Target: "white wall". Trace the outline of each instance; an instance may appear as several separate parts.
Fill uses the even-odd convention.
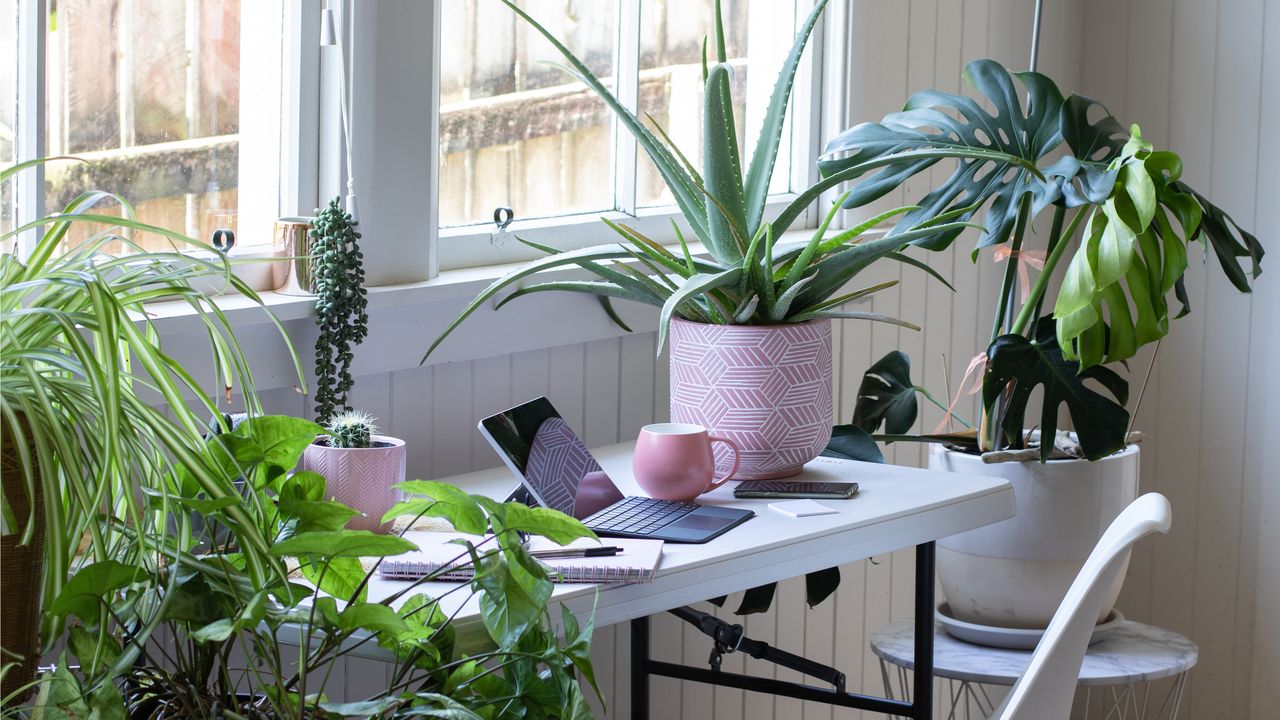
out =
[[[1280,624],[1280,558],[1275,514],[1280,512],[1274,465],[1263,452],[1280,438],[1276,407],[1280,390],[1275,374],[1280,293],[1275,270],[1280,222],[1280,147],[1270,121],[1280,109],[1280,3],[1274,0],[1095,1],[1085,4],[1085,26],[1091,38],[1083,46],[1084,86],[1088,93],[1105,101],[1121,120],[1141,123],[1144,136],[1183,155],[1186,179],[1254,232],[1271,252],[1255,296],[1240,296],[1211,261],[1207,267],[1194,262],[1187,279],[1194,313],[1177,322],[1164,344],[1137,424],[1151,436],[1143,448],[1143,488],[1168,494],[1176,511],[1172,533],[1140,546],[1119,604],[1128,615],[1183,632],[1198,643],[1202,652],[1189,689],[1188,717],[1273,717],[1280,700]]]
[[[1193,266],[1189,277],[1194,313],[1177,322],[1163,348],[1136,425],[1151,437],[1144,446],[1143,485],[1170,495],[1177,515],[1171,536],[1145,543],[1135,557],[1120,607],[1131,617],[1176,629],[1201,643],[1202,655],[1189,692],[1188,717],[1246,717],[1251,706],[1259,719],[1279,703],[1280,643],[1280,492],[1262,450],[1280,438],[1280,383],[1275,376],[1280,288],[1270,271],[1253,299],[1236,295],[1216,269]],[[1280,218],[1280,145],[1265,120],[1280,110],[1280,0],[1094,1],[1048,0],[1040,67],[1064,87],[1100,98],[1124,121],[1140,121],[1148,138],[1183,153],[1190,179],[1275,249]],[[655,361],[652,333],[612,338],[605,322],[593,342],[417,367],[417,357],[450,311],[426,319],[401,309],[376,314],[371,338],[359,354],[355,402],[381,418],[388,432],[409,440],[411,476],[437,478],[498,463],[473,430],[477,418],[539,394],[547,394],[593,446],[633,437],[640,425],[666,415],[666,360]],[[961,66],[970,59],[990,56],[1013,68],[1026,67],[1032,13],[1030,0],[853,0],[850,117],[871,120],[900,107],[910,90],[931,87],[959,91]],[[847,421],[860,375],[876,358],[897,347],[912,355],[918,380],[941,394],[946,374],[954,387],[970,358],[986,344],[1001,267],[985,256],[973,265],[964,240],[953,251],[932,255],[928,261],[956,284],[956,295],[914,270],[883,264],[868,271],[867,283],[899,278],[903,285],[876,298],[874,309],[922,324],[924,333],[852,322],[836,330],[838,419]],[[834,599],[805,610],[801,581],[782,585],[773,612],[745,620],[751,637],[839,666],[849,675],[851,690],[881,691],[878,666],[866,650],[867,635],[878,626],[909,615],[913,565],[910,550],[842,567],[844,583]],[[653,680],[653,715],[674,718],[846,718],[857,713],[658,678]],[[612,717],[626,717],[628,636],[621,627],[597,632],[594,656]],[[693,664],[706,662],[706,638],[661,615],[653,621],[654,655]],[[271,410],[304,414],[306,405],[290,388],[278,357],[257,368]],[[531,326],[549,332],[570,300],[529,299],[524,311]],[[495,348],[483,310],[466,328],[467,337]],[[378,671],[351,662],[348,685],[379,681]],[[918,464],[920,448],[899,445],[889,450],[890,461]],[[313,336],[305,321],[290,324],[306,362]],[[942,414],[925,406],[920,428],[932,429]],[[771,667],[753,660],[747,670],[773,677]],[[744,670],[740,655],[725,658],[726,670]]]

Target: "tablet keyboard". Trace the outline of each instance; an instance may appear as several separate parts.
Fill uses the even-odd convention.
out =
[[[628,497],[623,500],[610,506],[583,520],[584,524],[594,531],[643,535],[649,535],[692,512],[701,506],[693,503],[638,497]]]

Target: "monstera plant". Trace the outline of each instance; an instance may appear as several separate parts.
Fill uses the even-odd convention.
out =
[[[1023,421],[1032,388],[1043,385],[1045,400],[1039,424],[1043,435],[1053,437],[1059,406],[1065,402],[1085,457],[1096,460],[1123,448],[1129,423],[1127,382],[1105,365],[1128,360],[1143,346],[1169,333],[1171,293],[1181,306],[1177,317],[1189,311],[1184,284],[1189,245],[1197,241],[1214,256],[1233,285],[1244,293],[1259,273],[1263,250],[1256,238],[1183,180],[1180,156],[1144,141],[1136,124],[1127,129],[1096,100],[1078,95],[1065,97],[1050,78],[1035,72],[1010,72],[993,60],[977,60],[965,67],[964,78],[986,100],[932,90],[912,94],[903,111],[851,128],[828,143],[820,168],[827,180],[861,178],[844,202],[846,209],[866,205],[943,160],[956,160],[952,174],[920,198],[915,209],[905,214],[888,237],[909,235],[911,244],[937,250],[948,247],[965,229],[951,226],[921,235],[918,227],[936,217],[966,222],[985,212],[974,252],[998,245],[1008,257],[984,364],[982,429],[976,441],[983,450],[1024,446]],[[903,394],[866,392],[863,396],[863,430],[874,431],[883,415],[874,408]],[[1042,271],[1025,294],[1014,292],[1020,262],[1034,261],[1043,256]],[[1031,248],[1030,224],[1042,213],[1051,214],[1043,249]],[[900,412],[889,433],[905,433],[915,419]],[[1049,283],[1059,265],[1066,267],[1062,285],[1054,295]],[[1054,443],[1041,442],[1041,459],[1048,459]],[[1110,397],[1085,384],[1095,379]],[[897,386],[911,388],[909,379],[900,379]],[[884,163],[868,176],[868,165]]]
[[[943,442],[929,454],[930,469],[1004,477],[1013,487],[1018,518],[938,540],[938,576],[948,601],[938,613],[970,623],[1026,629],[1045,627],[1102,530],[1138,492],[1139,448],[1129,442],[1128,382],[1112,367],[1133,357],[1142,346],[1159,341],[1170,331],[1171,299],[1180,303],[1179,316],[1189,311],[1184,285],[1189,246],[1197,241],[1212,254],[1235,287],[1247,293],[1264,253],[1256,238],[1183,180],[1181,158],[1146,141],[1135,124],[1127,129],[1098,102],[1079,95],[1064,96],[1051,79],[1035,72],[1010,72],[992,60],[969,63],[964,77],[982,99],[934,91],[913,94],[902,111],[848,130],[830,142],[820,167],[826,179],[859,179],[844,203],[850,209],[868,204],[943,160],[955,160],[951,175],[925,194],[889,234],[933,250],[947,248],[964,229],[944,227],[924,236],[914,233],[931,218],[983,221],[974,252],[993,247],[997,259],[1007,259],[986,351],[970,362],[970,371],[981,370],[982,414],[978,430],[920,437],[907,435],[916,420],[916,394],[905,353],[890,353],[867,372],[860,387],[853,425],[836,428],[837,450],[858,451],[856,440],[885,426],[884,438]],[[1040,394],[1039,436],[1026,430],[1029,402]],[[1058,432],[1058,414],[1064,404],[1075,434]],[[1049,216],[1038,247],[1031,227],[1043,213]],[[1043,264],[1033,284],[1026,266]],[[1109,592],[1112,600],[1119,594],[1123,572]],[[1063,271],[1061,287],[1050,290],[1057,270]],[[1098,621],[1113,611],[1108,603]],[[884,163],[869,175],[867,166]]]

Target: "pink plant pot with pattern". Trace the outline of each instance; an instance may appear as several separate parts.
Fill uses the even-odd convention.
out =
[[[735,480],[783,478],[800,472],[804,464],[818,456],[830,440],[833,422],[832,373],[832,336],[830,319],[770,326],[716,325],[673,319],[670,327],[671,421],[702,425],[716,435],[732,440],[742,452]],[[721,444],[715,447],[716,474],[727,475],[733,463],[733,453]]]
[[[326,478],[326,495],[362,513],[347,523],[347,528],[389,533],[392,524],[381,524],[381,517],[400,500],[400,491],[393,486],[405,480],[407,455],[405,441],[393,437],[373,435],[374,448],[336,448],[317,442],[307,447],[303,454],[301,465],[302,469],[316,472]]]

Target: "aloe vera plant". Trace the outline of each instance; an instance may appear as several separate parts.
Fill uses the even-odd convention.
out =
[[[843,310],[841,305],[893,285],[884,283],[841,293],[854,276],[877,259],[888,258],[913,265],[938,277],[927,265],[900,252],[909,242],[965,228],[964,208],[926,218],[892,237],[869,237],[866,232],[886,219],[918,210],[914,206],[888,211],[858,226],[828,236],[827,231],[840,205],[833,206],[811,238],[800,242],[781,242],[781,237],[825,191],[858,174],[887,164],[880,158],[848,172],[824,179],[800,193],[771,220],[764,217],[769,184],[778,153],[793,83],[806,43],[827,2],[819,0],[804,21],[776,80],[753,155],[743,172],[734,118],[721,10],[716,4],[715,64],[708,63],[704,46],[703,158],[701,174],[650,116],[654,131],[619,101],[567,47],[511,0],[502,1],[557,49],[568,63],[560,67],[601,97],[652,160],[674,199],[692,236],[688,241],[674,222],[679,254],[624,224],[603,220],[621,239],[616,243],[567,252],[521,240],[548,255],[506,275],[482,291],[429,347],[427,357],[466,318],[492,298],[524,278],[557,268],[579,267],[596,276],[594,280],[545,280],[517,289],[498,303],[498,308],[517,297],[554,290],[596,295],[611,318],[626,328],[610,303],[616,298],[660,307],[658,351],[662,351],[672,316],[703,323],[765,325],[802,322],[819,318],[852,318],[888,322],[913,328],[912,324],[876,313]],[[693,255],[690,242],[701,242],[707,256]],[[994,155],[985,148],[967,150],[974,158]],[[937,153],[929,150],[909,154],[925,158]]]

